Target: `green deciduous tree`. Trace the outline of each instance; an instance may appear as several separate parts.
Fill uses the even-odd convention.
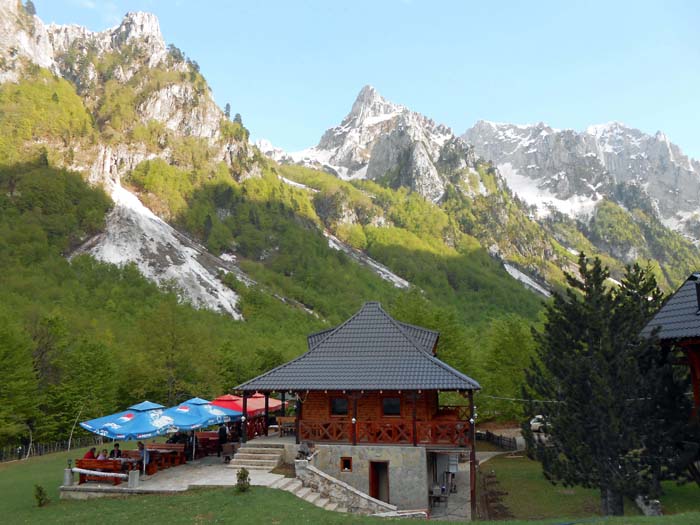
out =
[[[525,371],[534,355],[534,345],[529,322],[513,314],[491,321],[482,339],[483,364],[482,368],[483,374],[480,378],[484,394],[494,397],[479,397],[480,412],[492,414],[499,419],[516,420],[522,417],[522,404],[512,400],[520,397],[525,377]]]
[[[29,425],[33,424],[39,413],[37,398],[37,379],[32,365],[31,342],[21,329],[10,320],[9,313],[0,310],[0,386],[0,443],[14,440],[26,434]]]

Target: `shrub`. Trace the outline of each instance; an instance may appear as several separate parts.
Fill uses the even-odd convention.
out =
[[[43,486],[35,484],[34,487],[34,496],[36,500],[38,507],[42,507],[47,505],[50,501],[46,492]]]
[[[237,474],[237,478],[236,491],[240,493],[244,492],[248,490],[250,486],[250,482],[249,471],[245,468],[241,468]]]

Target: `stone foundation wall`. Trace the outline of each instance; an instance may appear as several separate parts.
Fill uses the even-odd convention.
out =
[[[402,446],[377,446],[341,444],[317,444],[311,464],[324,473],[345,483],[364,493],[369,493],[369,461],[387,461],[389,478],[389,502],[399,509],[427,509],[429,488],[426,451],[424,447]],[[352,459],[352,471],[341,471],[341,457],[348,457]]]
[[[344,482],[334,478],[309,464],[307,460],[295,460],[296,477],[301,480],[304,486],[312,489],[333,502],[348,509],[352,513],[365,515],[397,511],[396,505],[391,505],[371,497]]]

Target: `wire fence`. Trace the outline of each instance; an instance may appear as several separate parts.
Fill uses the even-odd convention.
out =
[[[53,453],[67,451],[69,444],[67,440],[44,443],[32,443],[29,453],[29,457],[36,456],[40,456]],[[0,463],[9,461],[13,461],[23,459],[27,456],[27,445],[16,445],[12,446],[0,447]],[[101,444],[104,439],[100,436],[92,435],[94,436],[82,436],[73,438],[70,442],[70,450],[74,449]]]

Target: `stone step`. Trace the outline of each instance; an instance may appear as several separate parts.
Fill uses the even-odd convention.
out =
[[[243,453],[248,454],[273,454],[280,455],[283,453],[283,449],[279,449],[270,447],[240,447],[236,453],[237,454]]]
[[[255,441],[256,442],[247,443],[243,444],[239,449],[248,448],[268,448],[279,449],[283,450],[285,446],[284,444],[276,443],[270,443]]]
[[[235,454],[233,459],[260,460],[265,460],[278,461],[281,455],[277,454],[273,454],[253,453],[241,453],[239,452]]]
[[[323,508],[326,510],[331,511],[335,511],[337,510],[339,506],[338,503],[334,502],[330,502],[330,499]]]
[[[328,498],[324,497],[321,496],[314,504],[318,507],[323,508],[325,509],[326,505],[331,501]]]
[[[295,495],[301,499],[303,499],[312,492],[312,489],[308,487],[300,487],[295,493]]]
[[[282,490],[286,490],[286,486],[287,487],[292,484],[295,480],[294,478],[281,478],[273,483],[270,487],[271,488],[279,489]]]
[[[306,495],[303,499],[309,503],[314,504],[318,501],[321,497],[320,493],[317,492],[312,490],[311,492]]]
[[[292,479],[292,483],[286,485],[283,489],[284,490],[294,494],[302,487],[302,483],[300,480],[296,479]]]
[[[233,460],[228,466],[232,468],[238,469],[245,468],[249,470],[253,469],[260,470],[271,470],[277,466],[277,462],[263,461],[241,460]]]
[[[347,513],[348,511],[349,510],[345,507],[343,506],[339,506],[334,510],[337,512],[343,513]]]

